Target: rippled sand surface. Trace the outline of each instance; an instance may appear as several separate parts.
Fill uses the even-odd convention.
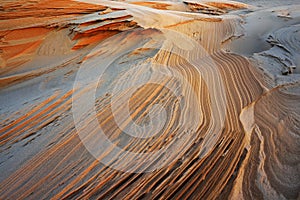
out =
[[[236,1],[215,0],[156,1],[56,0],[2,0],[0,6],[0,199],[300,199],[300,4],[293,1]]]

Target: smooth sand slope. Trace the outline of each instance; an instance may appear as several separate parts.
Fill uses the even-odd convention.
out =
[[[201,0],[193,1],[155,1],[41,0],[35,1],[3,0],[0,7],[0,199],[300,199],[300,191],[300,5],[281,5],[278,1],[269,4],[265,2],[260,6],[246,2]]]

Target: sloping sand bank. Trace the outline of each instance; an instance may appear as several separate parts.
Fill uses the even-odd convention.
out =
[[[225,0],[148,1],[64,0],[57,1],[43,0],[35,1],[3,0],[0,10],[0,199],[299,199],[300,183],[300,72],[300,18],[299,5],[282,5],[276,1],[272,10],[266,3],[260,6]]]

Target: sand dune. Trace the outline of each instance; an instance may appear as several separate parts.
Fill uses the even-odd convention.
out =
[[[86,0],[74,1],[68,0],[54,1],[42,0],[36,1],[4,0],[0,8],[0,94],[0,165],[1,199],[299,199],[299,146],[300,89],[299,80],[299,6],[259,7],[238,2],[221,0],[185,1],[126,1]]]

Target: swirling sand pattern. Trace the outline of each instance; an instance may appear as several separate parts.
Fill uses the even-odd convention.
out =
[[[250,199],[258,199],[262,198],[267,199],[297,199],[299,196],[299,159],[299,146],[300,142],[299,137],[299,85],[276,88],[264,95],[257,101],[253,110],[254,114],[254,125],[251,138],[251,146],[252,150],[248,157],[249,161],[245,167],[245,173],[243,177],[243,194]],[[276,99],[275,103],[272,99]],[[295,107],[287,106],[294,105]]]
[[[233,38],[242,36],[241,18],[229,12],[250,6],[230,1],[180,2],[146,2],[88,1],[81,3],[70,1],[60,1],[59,5],[52,1],[11,2],[6,0],[2,7],[6,15],[0,16],[1,38],[1,115],[0,154],[1,184],[0,199],[193,199],[299,199],[299,134],[300,96],[298,83],[283,84],[274,88],[265,82],[264,75],[255,64],[245,57],[226,51],[223,45],[229,43]],[[157,151],[173,144],[178,156],[167,165],[147,173],[130,173],[113,169],[127,157],[128,171],[139,169],[144,164],[123,154],[108,156],[114,149],[107,148],[95,159],[83,144],[74,123],[72,101],[85,97],[96,85],[97,89],[95,96],[95,106],[97,121],[111,142],[130,152],[140,153]],[[113,88],[126,88],[126,83],[147,81],[150,77],[156,77],[160,82],[144,84],[132,93],[128,101],[128,108],[133,121],[138,125],[150,124],[149,113],[153,107],[159,109],[164,108],[167,114],[165,123],[159,133],[149,138],[135,138],[123,133],[128,121],[122,121],[121,126],[115,120],[116,115],[124,115],[124,107],[113,107],[113,102],[122,99],[128,91],[120,91]],[[79,68],[83,66],[89,69],[90,75],[97,72],[99,62],[110,57],[118,57],[109,66],[101,80],[77,90],[73,88]],[[96,127],[92,126],[91,110],[85,109],[83,126],[90,129],[89,137],[99,138]],[[201,46],[205,52],[196,48],[186,52],[190,45],[164,29],[182,34]],[[33,8],[40,8],[44,20],[35,19]],[[159,78],[165,70],[171,73],[176,71],[178,76]],[[178,141],[187,135],[189,140],[178,146]],[[159,156],[152,165],[164,161]],[[103,164],[104,159],[111,164],[111,168]],[[217,88],[221,88],[224,94],[219,94]],[[51,8],[60,9],[55,14]]]

